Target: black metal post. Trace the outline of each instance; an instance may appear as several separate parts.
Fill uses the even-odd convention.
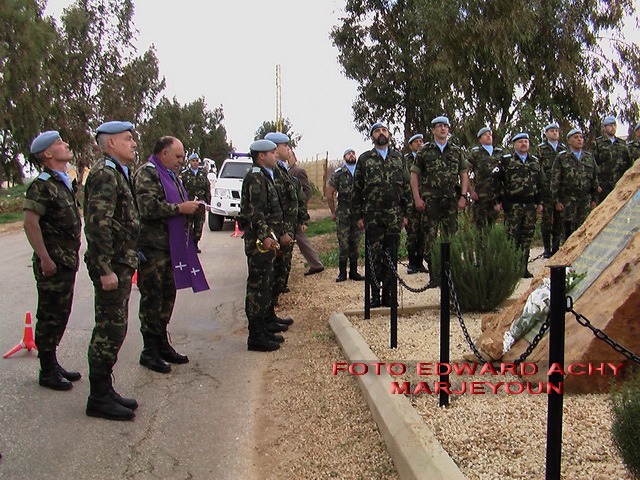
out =
[[[388,273],[387,278],[390,283],[390,342],[390,348],[397,348],[397,309],[398,305],[397,300],[397,290],[398,282],[390,266]],[[397,258],[399,239],[399,235],[392,235],[391,240],[391,260],[397,272]]]
[[[441,291],[440,308],[440,363],[444,364],[448,364],[450,360],[450,291],[448,282],[447,273],[450,267],[450,244],[443,242],[441,245],[441,283],[440,287]],[[449,402],[449,394],[440,388],[439,397],[439,406],[442,407],[448,406]],[[442,373],[439,378],[439,382],[449,382],[449,374],[443,375]]]
[[[566,301],[565,294],[565,280],[566,266],[551,266],[550,305],[549,352],[549,368],[556,363],[564,368],[565,328]],[[560,480],[561,474],[562,432],[563,410],[563,394],[551,391],[548,395],[547,430],[546,473],[545,480]],[[548,381],[557,387],[563,383],[563,375],[557,371],[548,376]]]
[[[371,276],[372,272],[370,270],[370,254],[368,244],[369,246],[367,235],[365,230],[365,270],[364,293],[364,319],[371,319],[370,308],[370,294]]]

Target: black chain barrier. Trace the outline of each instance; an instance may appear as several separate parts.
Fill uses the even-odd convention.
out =
[[[371,253],[371,249],[368,243],[368,241],[365,246],[369,254],[368,255],[369,266],[370,278],[373,284],[378,290],[382,288],[381,283],[377,280],[376,276],[375,271],[373,260]]]
[[[612,339],[603,331],[593,326],[589,320],[584,315],[580,314],[573,309],[573,300],[571,296],[566,297],[569,301],[567,307],[567,311],[573,314],[577,322],[581,325],[590,329],[596,338],[603,341],[613,348],[613,350],[619,353],[636,363],[640,364],[640,357]]]
[[[514,361],[515,365],[519,365],[524,362],[537,346],[546,333],[550,326],[550,315],[547,316],[544,322],[541,326],[540,329],[530,344],[520,357]]]
[[[529,259],[528,262],[530,264],[542,258],[544,258],[544,252],[540,254],[532,259]]]
[[[429,285],[429,281],[424,287],[415,288],[408,285],[400,276],[388,250],[384,251],[386,260],[394,275],[401,285],[403,287],[409,291],[413,293],[421,293],[431,288],[435,288]]]

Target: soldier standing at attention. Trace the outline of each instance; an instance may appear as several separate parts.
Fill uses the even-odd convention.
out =
[[[572,129],[566,137],[570,148],[560,153],[552,166],[551,175],[551,196],[555,205],[555,209],[562,212],[564,220],[565,238],[569,237],[584,221],[597,203],[598,195],[598,177],[600,169],[592,154],[583,150],[584,142],[583,132],[579,129]]]
[[[543,198],[543,209],[541,223],[541,233],[544,247],[543,258],[550,258],[559,249],[563,228],[563,220],[561,211],[556,210],[553,202],[550,197]],[[551,170],[553,163],[559,152],[566,150],[566,145],[559,141],[560,135],[559,124],[554,122],[549,124],[545,127],[544,132],[546,139],[536,147],[536,154],[547,178],[548,184],[551,179]]]
[[[498,213],[493,208],[496,202],[492,173],[497,166],[503,154],[502,148],[493,146],[493,137],[492,130],[488,127],[483,127],[478,131],[477,136],[480,145],[472,148],[469,156],[468,161],[474,174],[473,184],[469,191],[475,193],[475,197],[471,207],[472,219],[477,228],[492,227],[496,222],[498,218]]]
[[[130,182],[129,165],[134,162],[136,145],[133,135],[133,125],[128,122],[113,121],[102,124],[97,130],[97,142],[105,156],[92,167],[85,184],[84,214],[87,245],[85,261],[95,292],[95,323],[88,351],[90,390],[86,411],[86,415],[116,420],[131,420],[134,416],[134,411],[139,406],[135,400],[121,397],[113,388],[111,375],[127,330],[129,301],[132,275],[138,264],[137,243],[139,232],[139,217]]]
[[[612,116],[607,116],[603,122],[603,127],[604,135],[596,138],[592,148],[593,156],[600,172],[598,180],[601,191],[599,196],[600,202],[604,200],[624,173],[632,164],[626,144],[623,140],[615,136],[617,128],[617,123],[616,118]]]
[[[524,252],[523,261],[524,268],[523,278],[533,278],[528,269],[528,264],[531,242],[533,238],[537,216],[543,209],[542,200],[544,196],[547,183],[545,173],[536,157],[528,154],[530,146],[528,133],[518,133],[512,139],[514,154],[504,155],[494,174],[497,181],[496,197],[498,202],[495,206],[496,211],[505,210],[505,225],[507,232],[518,248]]]
[[[419,222],[421,215],[412,203],[409,212],[408,223],[406,227],[407,235],[407,241],[408,261],[407,274],[411,275],[420,272],[426,273],[427,271],[423,263],[424,259],[422,253],[418,254],[418,246],[424,243],[423,234],[422,230],[419,226]],[[410,169],[418,152],[424,145],[424,138],[422,134],[415,134],[408,141],[409,151],[404,155],[405,168],[410,179]]]
[[[23,206],[25,234],[34,251],[33,260],[33,269],[38,296],[36,319],[35,340],[40,361],[39,385],[56,390],[70,390],[73,382],[82,377],[78,371],[67,371],[58,364],[56,350],[63,336],[71,311],[76,273],[78,269],[81,228],[81,219],[76,195],[77,188],[66,173],[68,162],[74,158],[68,143],[64,142],[57,131],[46,131],[33,140],[30,150],[42,168],[42,172],[28,188]]]
[[[627,141],[627,146],[629,151],[631,163],[635,163],[638,158],[640,158],[640,122],[634,128],[634,133],[635,139]]]
[[[199,200],[203,201],[207,204],[211,204],[211,198],[210,183],[206,172],[199,168],[199,157],[197,153],[193,153],[188,157],[189,166],[181,172],[180,177],[187,192],[189,200]],[[195,244],[197,253],[201,253],[199,246],[205,220],[205,209],[198,209],[191,217],[192,222],[193,240]]]
[[[411,199],[408,179],[402,156],[399,152],[389,147],[390,135],[384,123],[378,122],[372,125],[369,132],[374,148],[361,154],[357,162],[354,177],[352,212],[358,220],[358,226],[361,230],[366,229],[367,241],[373,267],[374,278],[371,284],[371,307],[391,306],[391,284],[396,281],[384,257],[384,252],[390,249],[394,241],[397,245],[402,227],[407,225]],[[382,283],[382,301],[376,282]]]
[[[442,228],[445,234],[454,234],[457,226],[457,211],[465,209],[469,182],[468,173],[468,164],[461,149],[449,141],[450,123],[447,117],[441,116],[433,119],[431,123],[434,142],[427,142],[423,148],[419,151],[411,168],[411,185],[415,207],[418,211],[422,212],[420,226],[424,236],[424,242],[418,246],[418,254],[426,256],[430,276],[429,287],[435,287],[434,272],[431,263],[430,253],[438,234],[438,229]]]
[[[344,282],[347,278],[347,261],[349,261],[349,279],[361,282],[365,278],[357,272],[357,264],[359,256],[359,250],[361,231],[358,227],[356,217],[352,211],[352,203],[354,179],[354,174],[356,166],[356,155],[354,149],[347,149],[343,154],[343,165],[334,172],[327,185],[326,194],[332,220],[336,223],[336,230],[339,247],[339,274],[336,278],[336,282]],[[338,196],[338,206],[334,205],[336,192]]]
[[[250,145],[250,155],[254,163],[253,167],[246,175],[242,185],[241,206],[239,223],[244,232],[243,239],[248,268],[245,307],[248,323],[249,334],[247,344],[248,350],[259,351],[273,351],[279,349],[284,337],[267,330],[272,314],[272,305],[274,265],[278,249],[291,243],[292,239],[285,229],[283,213],[279,196],[274,181],[274,171],[277,167],[276,152],[276,144],[268,140],[258,140]]]
[[[171,371],[169,363],[184,364],[189,362],[188,357],[176,352],[169,342],[167,329],[174,307],[177,289],[192,287],[194,292],[208,290],[208,285],[197,256],[195,245],[190,239],[190,217],[204,207],[200,202],[188,199],[187,193],[177,177],[185,157],[183,143],[175,137],[163,136],[156,141],[149,161],[140,167],[134,176],[133,185],[141,220],[141,229],[138,244],[141,260],[139,268],[138,287],[140,291],[139,319],[144,346],[139,359],[140,364],[156,372],[167,373]]]

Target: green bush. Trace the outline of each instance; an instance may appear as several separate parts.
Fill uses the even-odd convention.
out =
[[[629,473],[636,478],[640,478],[640,371],[636,371],[631,379],[621,385],[616,385],[611,393],[613,420],[611,428],[614,444],[618,450]]]
[[[499,224],[491,228],[479,230],[471,223],[460,219],[458,231],[450,238],[441,237],[436,243],[431,253],[433,267],[435,272],[434,279],[439,284],[440,276],[440,244],[447,240],[451,245],[451,269],[453,282],[459,303],[463,310],[485,312],[493,310],[512,294],[522,275],[522,253],[507,236],[504,226]]]

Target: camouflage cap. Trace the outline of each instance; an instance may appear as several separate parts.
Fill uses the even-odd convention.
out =
[[[290,139],[286,134],[279,132],[270,132],[263,138],[270,141],[276,144],[283,144],[287,143],[291,140]]]
[[[53,144],[60,136],[59,131],[45,131],[36,137],[32,142],[30,147],[30,151],[33,155],[41,152],[45,150]]]

